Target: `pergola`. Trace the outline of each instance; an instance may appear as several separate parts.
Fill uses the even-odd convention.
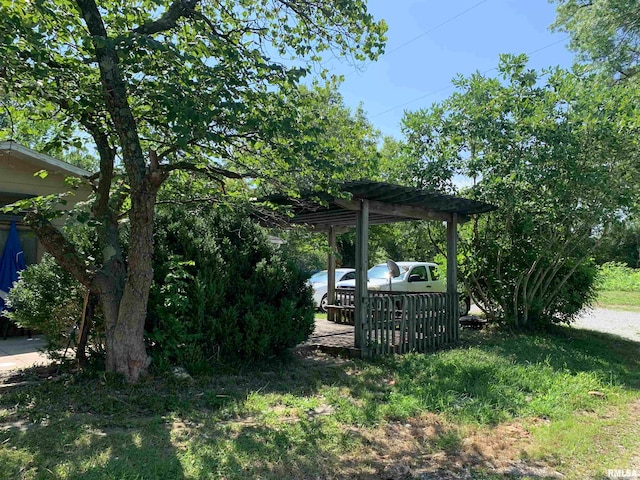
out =
[[[296,200],[282,196],[274,196],[267,198],[270,202],[282,205],[290,205],[293,209],[293,217],[288,221],[293,224],[306,225],[314,230],[327,232],[329,249],[328,262],[328,304],[335,303],[335,268],[336,234],[354,226],[356,230],[356,287],[354,299],[355,347],[366,353],[371,350],[372,335],[365,338],[368,330],[379,328],[380,321],[372,322],[372,316],[376,318],[376,311],[372,312],[371,293],[367,291],[368,247],[368,225],[420,220],[447,222],[447,292],[440,303],[419,298],[413,303],[403,328],[412,329],[409,340],[399,350],[422,350],[429,347],[432,333],[427,333],[426,321],[430,322],[429,331],[437,330],[437,337],[444,342],[457,340],[459,335],[457,289],[457,225],[468,221],[471,215],[485,213],[495,209],[493,205],[469,199],[386,183],[362,180],[346,183],[341,186],[342,191],[350,195],[350,199],[323,194],[308,195]],[[376,330],[375,340],[387,338],[390,332],[386,336]],[[381,351],[394,351],[399,349],[388,344]],[[383,327],[390,330],[389,321]]]

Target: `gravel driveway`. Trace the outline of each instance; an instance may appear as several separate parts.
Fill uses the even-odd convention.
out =
[[[621,311],[604,309],[596,309],[584,314],[571,325],[577,328],[587,329],[617,335],[640,343],[640,312]]]

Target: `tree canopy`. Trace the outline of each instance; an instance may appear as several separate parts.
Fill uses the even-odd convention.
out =
[[[553,0],[557,5],[557,18],[552,28],[569,33],[571,40],[571,47],[581,53],[583,59],[604,68],[610,73],[623,78],[627,78],[637,74],[640,67],[640,11],[637,0]]]
[[[462,268],[473,296],[490,316],[507,319],[517,325],[530,324],[536,321],[570,319],[588,298],[590,282],[586,268],[596,243],[609,224],[624,215],[633,204],[638,193],[637,95],[623,85],[612,86],[595,76],[583,76],[558,69],[539,72],[526,68],[526,57],[503,56],[499,66],[500,78],[491,78],[478,74],[456,79],[457,92],[440,104],[428,109],[407,114],[403,121],[416,178],[422,178],[436,188],[455,188],[454,175],[463,175],[474,181],[461,192],[499,206],[499,210],[484,216],[467,227],[461,243],[466,252]]]
[[[255,165],[244,165],[245,153],[271,159],[262,163],[285,174],[294,153],[302,163],[304,144],[296,143],[295,131],[307,124],[296,109],[300,94],[293,86],[306,74],[309,63],[325,51],[338,55],[353,53],[355,60],[377,56],[382,48],[384,24],[374,22],[361,1],[341,2],[337,7],[309,1],[218,2],[186,1],[104,2],[99,10],[92,2],[8,2],[3,7],[1,24],[3,64],[2,72],[3,88],[35,114],[52,107],[64,114],[60,121],[67,135],[73,135],[79,126],[93,136],[99,136],[98,149],[117,146],[135,132],[143,152],[155,149],[159,163],[178,163],[188,154],[224,159],[235,162],[238,169],[257,174]],[[117,122],[135,123],[135,128],[119,132]],[[109,94],[105,99],[104,86],[117,80]],[[127,96],[126,105],[116,105],[116,97]],[[131,120],[123,118],[123,110],[130,111]],[[117,151],[125,165],[125,151]],[[293,57],[297,60],[286,61],[282,57]],[[284,159],[272,164],[273,158]]]
[[[100,162],[99,174],[90,179],[96,192],[89,219],[95,230],[100,255],[94,263],[79,253],[71,241],[42,217],[31,214],[26,217],[42,243],[68,271],[100,297],[106,324],[106,366],[134,381],[147,370],[148,361],[143,342],[143,327],[152,275],[153,224],[157,192],[173,170],[197,170],[220,180],[227,178],[260,177],[278,181],[281,189],[293,188],[293,179],[311,175],[321,149],[317,122],[310,125],[309,93],[296,87],[311,65],[326,54],[351,57],[353,61],[376,58],[383,50],[386,25],[373,19],[362,0],[329,3],[317,0],[153,0],[121,1],[67,0],[20,2],[0,1],[0,91],[31,112],[55,111],[68,136],[80,132],[91,137]],[[122,212],[127,215],[128,245],[121,244]],[[335,154],[327,169],[340,165]],[[332,180],[331,173],[317,176],[319,180]]]

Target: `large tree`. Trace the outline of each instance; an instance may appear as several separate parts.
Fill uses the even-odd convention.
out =
[[[0,89],[33,111],[46,111],[54,107],[69,135],[79,131],[92,138],[100,163],[99,173],[91,179],[95,192],[90,219],[95,228],[101,257],[93,261],[81,255],[73,244],[44,217],[33,212],[26,217],[44,246],[72,274],[99,297],[106,322],[106,367],[134,382],[149,366],[142,335],[152,274],[154,212],[158,191],[171,172],[177,169],[201,170],[220,178],[248,176],[272,179],[282,188],[293,188],[293,179],[311,175],[318,150],[317,127],[305,128],[306,96],[296,88],[311,62],[318,61],[322,52],[351,57],[354,61],[377,58],[383,47],[385,25],[374,21],[362,0],[327,2],[316,0],[109,0],[97,5],[94,0],[39,0],[22,2],[0,1]],[[128,247],[125,252],[120,233],[123,208],[128,222]],[[326,183],[330,175],[317,174],[318,183]]]
[[[637,0],[551,0],[557,4],[557,19],[552,28],[566,32],[570,35],[571,47],[579,52],[584,60],[605,68],[609,73],[624,79],[636,75],[640,67],[640,7]]]
[[[588,266],[594,247],[610,223],[625,215],[638,195],[637,92],[624,85],[609,85],[596,76],[581,76],[562,70],[539,72],[526,68],[526,57],[503,56],[498,69],[502,78],[490,78],[477,74],[454,81],[459,90],[448,99],[432,108],[407,114],[404,123],[408,147],[420,160],[413,167],[433,176],[421,175],[434,188],[462,183],[463,177],[453,177],[457,173],[473,179],[472,186],[462,189],[467,195],[497,205],[499,209],[468,224],[461,241],[465,257],[462,267],[468,287],[479,304],[489,315],[522,326],[542,322],[571,320],[588,299],[595,271]]]

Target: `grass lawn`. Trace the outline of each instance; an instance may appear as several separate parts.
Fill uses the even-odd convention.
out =
[[[339,359],[319,354],[303,354],[256,367],[222,372],[213,377],[197,378],[192,382],[155,377],[133,387],[106,375],[67,375],[47,380],[27,377],[3,379],[5,383],[28,380],[33,382],[0,388],[0,479],[127,479],[295,479],[544,478],[562,474],[567,479],[602,478],[608,469],[640,469],[640,344],[587,331],[558,328],[548,335],[511,335],[495,332],[465,332],[460,346],[428,355],[411,354],[368,361]]]
[[[613,309],[617,310],[640,311],[640,292],[636,291],[601,291],[598,293],[597,304],[599,307]]]

